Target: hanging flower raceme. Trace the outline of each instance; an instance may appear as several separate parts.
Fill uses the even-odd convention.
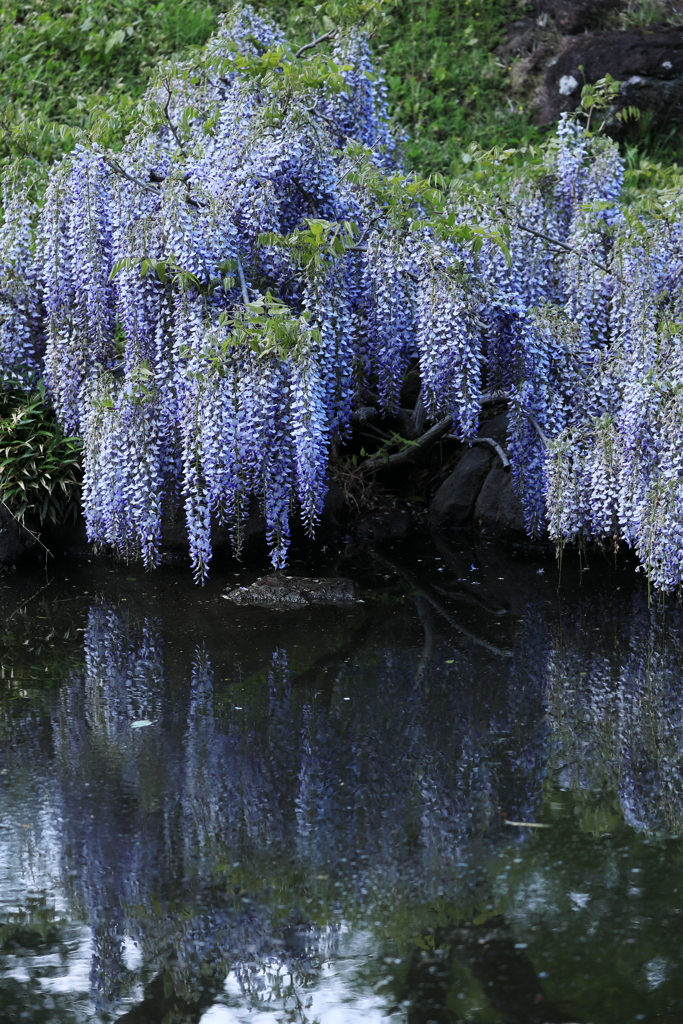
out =
[[[0,379],[25,379],[28,386],[40,372],[44,343],[38,283],[38,269],[32,248],[35,207],[23,188],[12,192],[6,185],[3,191],[3,219],[0,228]]]
[[[67,164],[54,169],[43,213],[39,255],[42,264],[44,300],[48,313],[45,370],[46,378],[58,415],[67,429],[78,433],[81,424],[83,392],[90,374],[109,365],[114,353],[115,314],[113,287],[110,280],[112,265],[111,171],[104,157],[96,151],[78,149]]]

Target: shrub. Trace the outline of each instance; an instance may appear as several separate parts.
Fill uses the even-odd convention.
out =
[[[66,436],[47,407],[44,385],[28,393],[19,382],[8,382],[0,392],[0,500],[22,524],[28,517],[38,519],[41,525],[60,526],[77,516],[80,505],[80,458],[82,445],[79,439]]]
[[[274,566],[285,564],[294,505],[312,532],[322,510],[330,448],[348,439],[354,409],[369,388],[386,414],[396,413],[405,373],[418,372],[426,419],[466,440],[475,433],[483,393],[504,393],[510,405],[510,455],[530,534],[547,528],[557,540],[625,541],[635,548],[657,586],[673,588],[681,581],[683,491],[680,482],[680,281],[683,270],[680,181],[674,169],[667,188],[624,191],[625,166],[614,143],[568,116],[543,150],[476,152],[477,175],[424,181],[401,170],[400,142],[390,128],[383,77],[375,70],[363,31],[331,27],[319,46],[295,50],[272,23],[245,7],[236,10],[199,55],[160,66],[122,149],[105,148],[106,126],[53,168],[39,215],[19,189],[7,203],[0,252],[5,324],[3,359],[43,371],[61,425],[84,440],[84,506],[90,539],[153,566],[159,560],[162,516],[183,501],[195,573],[203,580],[211,558],[212,517],[228,522],[237,548],[251,498],[262,502]],[[599,124],[600,96],[587,90],[588,123]]]

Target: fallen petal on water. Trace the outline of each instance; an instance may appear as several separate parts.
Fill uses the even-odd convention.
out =
[[[548,824],[519,821],[511,821],[506,819],[504,822],[507,825],[520,827],[539,828],[548,828],[552,827]]]

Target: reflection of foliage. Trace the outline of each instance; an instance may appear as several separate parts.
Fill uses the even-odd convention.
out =
[[[538,585],[528,588],[509,659],[463,642],[450,647],[432,627],[429,670],[419,674],[416,639],[382,641],[368,629],[344,649],[331,629],[333,654],[311,665],[288,638],[273,654],[246,642],[247,672],[221,678],[212,649],[197,651],[190,673],[162,643],[163,623],[103,600],[91,606],[81,667],[64,683],[51,711],[15,701],[0,750],[15,787],[6,789],[5,802],[26,813],[26,782],[36,789],[35,807],[59,822],[64,888],[92,927],[94,993],[103,1006],[147,983],[143,1007],[163,997],[194,1008],[210,997],[225,1001],[225,977],[235,1006],[274,1009],[303,1023],[324,962],[345,957],[345,932],[364,936],[367,963],[354,975],[357,992],[379,991],[388,1006],[410,1000],[410,1020],[438,1006],[445,1022],[465,1017],[497,1022],[498,1006],[523,1007],[544,993],[542,1008],[567,1005],[567,1019],[597,1020],[602,999],[610,1019],[623,1020],[626,1006],[652,1014],[683,997],[670,950],[680,948],[680,924],[668,904],[683,870],[674,845],[632,830],[678,825],[681,784],[681,618],[647,609],[643,594],[622,601],[618,613],[588,591],[564,614],[560,633]],[[543,792],[545,830],[529,831],[503,825],[500,817],[533,821]],[[145,968],[129,970],[124,953],[126,938],[137,943]],[[657,969],[665,980],[649,994],[644,980]],[[39,815],[16,819],[40,829]],[[552,776],[542,787],[548,751]],[[381,629],[387,609],[371,619]]]
[[[42,582],[14,605],[0,604],[0,687],[4,687],[7,698],[50,700],[48,691],[82,664],[83,653],[76,644],[83,612],[78,603],[51,599],[48,582]]]
[[[680,687],[683,676],[682,624],[677,610],[671,609],[666,615],[649,611],[637,600],[628,608],[628,615],[609,617],[609,611],[600,612],[601,629],[586,628],[583,622],[568,624],[562,644],[550,648],[547,702],[554,732],[553,762],[561,767],[561,776],[571,788],[617,793],[622,813],[629,824],[638,829],[683,830],[683,694]]]

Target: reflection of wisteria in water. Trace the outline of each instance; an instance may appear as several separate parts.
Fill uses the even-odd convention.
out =
[[[683,828],[683,623],[679,608],[648,608],[644,596],[639,593],[618,609],[597,599],[580,615],[568,614],[548,644],[547,695],[550,722],[554,736],[552,761],[558,772],[560,783],[567,789],[611,790],[617,793],[626,823],[637,829],[678,831]]]
[[[208,653],[197,651],[190,681],[179,681],[164,660],[156,623],[134,620],[110,604],[93,607],[85,634],[85,672],[62,690],[53,721],[63,824],[64,869],[70,892],[91,924],[93,936],[92,994],[101,1005],[112,1005],[140,979],[126,967],[126,935],[139,945],[146,965],[170,972],[174,992],[191,1005],[201,1000],[201,978],[224,978],[229,968],[250,996],[282,987],[281,977],[305,979],[337,940],[339,924],[347,914],[366,916],[403,891],[425,896],[454,891],[459,863],[475,843],[483,848],[500,834],[500,814],[531,814],[545,766],[540,673],[529,671],[528,659],[539,655],[526,636],[511,671],[484,695],[477,681],[487,662],[473,666],[463,659],[450,667],[437,639],[425,686],[416,651],[372,650],[338,666],[331,696],[296,685],[284,650],[273,651],[266,683],[248,706],[235,706],[216,685]],[[256,876],[274,874],[288,891],[278,911],[271,895],[252,892]],[[304,895],[311,878],[331,883],[316,899]]]
[[[148,810],[147,801],[150,743],[141,747],[131,726],[138,719],[159,715],[162,673],[160,651],[152,639],[153,627],[147,621],[133,627],[109,608],[96,606],[91,610],[85,637],[85,670],[82,678],[62,688],[55,716],[55,746],[64,833],[64,866],[68,877],[79,882],[71,887],[93,930],[92,990],[98,1001],[111,1002],[121,997],[119,979],[126,976],[124,945],[125,927],[123,906],[148,901],[154,884],[156,860],[166,853],[154,829],[144,828]],[[155,774],[162,765],[172,772],[174,761],[160,750],[166,737],[158,730],[154,738]]]
[[[449,633],[448,618],[423,596],[400,607],[406,633],[385,624],[383,607],[357,613],[365,631],[344,626],[343,644],[317,647],[312,669],[295,643],[261,629],[257,643],[208,641],[194,652],[195,631],[179,658],[163,621],[128,610],[129,603],[100,600],[89,609],[81,668],[39,709],[17,704],[0,722],[0,769],[13,778],[30,761],[31,798],[12,815],[3,774],[3,822],[16,821],[11,857],[19,863],[23,825],[50,861],[44,877],[60,875],[65,905],[89,925],[92,936],[91,991],[99,1007],[136,1004],[123,1021],[158,1020],[175,1007],[183,1022],[198,1021],[204,1009],[220,998],[304,1021],[308,997],[324,983],[326,961],[343,958],[351,935],[366,935],[374,948],[385,924],[418,906],[455,904],[465,916],[494,913],[508,880],[490,872],[507,842],[527,858],[533,836],[504,826],[503,819],[533,821],[542,808],[544,783],[549,771],[564,789],[613,793],[634,828],[683,830],[683,616],[677,610],[648,609],[644,594],[615,601],[588,588],[558,607],[539,586],[517,587],[514,622],[484,644],[477,643],[476,626],[501,617],[476,618],[488,599],[482,574],[465,632]],[[554,865],[545,879],[562,907],[564,876]],[[253,624],[273,622],[254,610]]]

